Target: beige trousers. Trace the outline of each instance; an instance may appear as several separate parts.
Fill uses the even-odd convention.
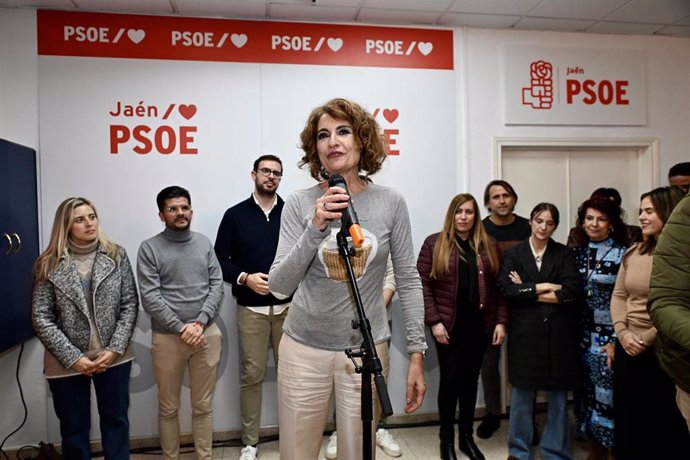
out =
[[[190,394],[192,413],[192,431],[197,459],[212,459],[212,438],[213,432],[212,401],[222,344],[222,334],[215,322],[206,329],[205,334],[207,345],[203,348],[194,350],[183,342],[178,334],[153,333],[151,351],[155,376],[158,387],[158,422],[161,447],[164,459],[176,460],[180,458],[179,447],[179,436],[180,432],[178,412],[180,405],[180,395],[185,371],[189,370]]]
[[[279,409],[280,455],[281,460],[317,460],[328,414],[331,391],[335,394],[338,458],[356,460],[362,459],[361,385],[361,376],[355,372],[353,364],[343,351],[330,351],[313,348],[295,341],[284,333],[280,345],[280,359],[278,369],[278,395]],[[380,410],[374,384],[372,383],[374,406],[374,420],[372,424],[372,447],[375,458],[376,449],[374,432],[380,415]],[[375,345],[384,370],[384,374],[388,372],[389,362],[388,346],[386,342]]]
[[[259,437],[262,401],[262,386],[266,371],[269,343],[271,344],[276,365],[279,361],[279,345],[282,335],[282,327],[288,312],[289,308],[274,316],[272,305],[268,315],[257,313],[243,306],[237,306],[237,322],[239,339],[242,351],[240,398],[240,408],[242,428],[242,441],[244,445],[254,445],[258,443]]]

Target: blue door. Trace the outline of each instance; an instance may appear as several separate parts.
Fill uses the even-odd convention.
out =
[[[36,152],[32,149],[0,139],[0,352],[34,336],[30,320],[32,277],[32,265],[38,255],[38,222],[36,164]]]

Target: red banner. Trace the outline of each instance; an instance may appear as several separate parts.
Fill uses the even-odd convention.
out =
[[[90,13],[38,10],[38,55],[206,61],[327,65],[432,69],[453,70],[453,33],[449,30],[259,21]]]

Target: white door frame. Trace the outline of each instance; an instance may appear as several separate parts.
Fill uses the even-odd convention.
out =
[[[533,138],[495,137],[493,142],[494,148],[494,178],[502,179],[502,159],[504,150],[508,149],[551,150],[637,150],[639,155],[638,160],[638,181],[642,190],[651,190],[659,185],[658,162],[659,140],[654,138],[613,139],[605,138]],[[501,409],[504,414],[510,400],[510,395],[508,391],[506,350],[504,345],[501,351],[502,356],[501,375]]]
[[[639,182],[642,186],[647,185],[646,189],[652,189],[658,186],[659,181],[658,166],[659,140],[655,138],[612,139],[606,138],[528,138],[494,137],[494,177],[502,179],[502,158],[504,149],[521,148],[528,148],[536,150],[545,150],[549,149],[562,150],[609,149],[613,150],[622,149],[635,149],[639,151]]]

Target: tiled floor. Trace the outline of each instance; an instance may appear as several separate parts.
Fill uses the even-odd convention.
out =
[[[401,446],[403,453],[402,460],[434,460],[439,459],[438,426],[424,426],[426,427],[400,428],[390,430]],[[484,440],[476,438],[477,444],[484,454],[487,460],[504,460],[508,457],[507,444],[507,420],[502,420],[501,427],[490,439]],[[258,445],[259,460],[279,460],[278,440]],[[241,447],[215,447],[213,453],[214,459],[233,460],[238,460],[240,453]],[[584,460],[587,456],[587,443],[580,441],[573,441],[573,449],[575,460]],[[147,460],[161,457],[151,454],[132,455],[132,460]],[[376,455],[378,460],[385,460],[392,459],[379,448]],[[323,452],[328,441],[328,436],[324,436],[319,460],[324,459]],[[193,460],[196,456],[187,448],[187,453],[181,457],[186,460]],[[458,460],[467,459],[458,450]],[[543,425],[543,416],[537,420]],[[537,459],[541,458],[537,452]]]

